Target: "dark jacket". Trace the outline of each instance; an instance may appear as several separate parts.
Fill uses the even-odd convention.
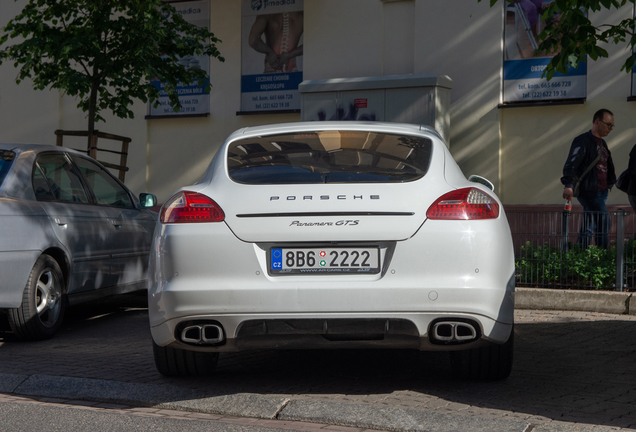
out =
[[[572,187],[574,176],[580,176],[598,155],[597,150],[596,140],[590,131],[578,136],[573,141],[567,159],[563,168],[563,176],[561,180],[565,187]],[[580,196],[596,196],[598,189],[597,169],[595,165],[586,175],[582,180],[580,187]],[[616,181],[615,169],[610,152],[605,141],[601,139],[602,144],[608,153],[607,170],[607,182],[608,190],[612,188]]]
[[[630,152],[629,157],[628,170],[628,174],[630,181],[630,183],[627,191],[628,195],[636,195],[636,144]]]

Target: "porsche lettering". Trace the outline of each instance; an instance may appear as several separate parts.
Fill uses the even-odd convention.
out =
[[[289,201],[306,201],[323,200],[323,201],[332,199],[341,200],[379,200],[381,195],[370,195],[366,196],[362,195],[345,195],[341,194],[339,195],[325,195],[315,196],[311,195],[295,196],[271,196],[270,201],[286,200]]]

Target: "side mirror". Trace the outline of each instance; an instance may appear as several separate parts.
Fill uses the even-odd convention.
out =
[[[149,208],[153,207],[157,205],[157,198],[155,195],[147,193],[141,193],[139,196],[140,204],[142,208]]]
[[[487,187],[491,190],[494,191],[494,184],[487,179],[483,177],[476,175],[472,175],[468,177],[468,181],[478,183],[483,185]]]

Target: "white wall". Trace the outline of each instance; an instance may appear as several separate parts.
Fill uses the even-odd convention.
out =
[[[382,3],[378,0],[305,0],[304,49],[304,73],[303,78],[307,80],[333,78],[346,78],[382,75]]]
[[[54,130],[58,128],[59,95],[57,91],[36,91],[32,89],[32,81],[26,79],[18,86],[14,84],[19,71],[13,67],[12,62],[7,62],[0,67],[0,120],[0,141],[9,142],[49,143],[55,144]],[[0,26],[4,27],[10,18],[18,14],[27,2],[23,0],[17,2],[7,1],[0,3]]]
[[[416,16],[415,73],[432,72],[447,75],[454,81],[451,93],[451,151],[466,175],[477,174],[487,177],[493,182],[499,194],[505,199],[505,191],[500,189],[499,168],[499,148],[500,142],[498,106],[499,102],[500,72],[502,61],[502,9],[498,7],[490,8],[487,0],[479,3],[475,0],[432,1],[416,0]]]

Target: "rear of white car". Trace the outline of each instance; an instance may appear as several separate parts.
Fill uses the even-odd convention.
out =
[[[514,259],[509,228],[501,205],[491,189],[465,179],[440,137],[430,129],[413,125],[349,122],[312,122],[243,129],[232,134],[218,152],[200,183],[181,189],[164,204],[155,235],[150,267],[149,311],[157,368],[166,375],[204,375],[212,372],[218,353],[261,348],[404,348],[452,351],[453,366],[463,376],[501,380],[509,375],[512,362],[514,286]]]

